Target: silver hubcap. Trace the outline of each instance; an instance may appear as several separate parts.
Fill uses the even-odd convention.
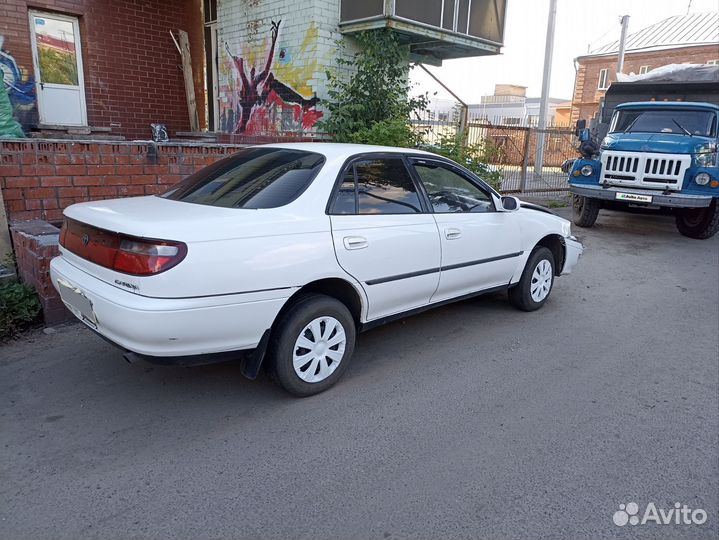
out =
[[[333,317],[319,317],[310,322],[300,333],[296,341],[293,352],[293,366],[296,374],[305,382],[312,383],[323,381],[335,371],[343,358],[346,344],[346,335],[342,324]]]
[[[536,302],[540,302],[546,298],[550,291],[553,277],[552,272],[552,267],[549,261],[544,259],[538,263],[533,272],[530,289],[532,299]]]

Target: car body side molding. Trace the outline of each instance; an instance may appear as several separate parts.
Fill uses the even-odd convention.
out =
[[[482,259],[455,264],[442,267],[434,268],[408,273],[391,276],[369,280],[365,282],[368,285],[375,285],[424,275],[438,272],[445,271],[483,264],[487,263],[521,256],[525,252],[522,251],[518,252]]]

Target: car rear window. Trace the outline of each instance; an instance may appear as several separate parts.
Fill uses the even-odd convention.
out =
[[[286,205],[298,197],[309,185],[324,163],[324,157],[316,153],[298,150],[278,148],[249,148],[213,164],[191,175],[160,196],[172,200],[220,207],[253,209],[274,208]]]

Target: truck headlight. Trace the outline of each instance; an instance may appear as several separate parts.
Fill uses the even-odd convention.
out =
[[[593,168],[591,165],[587,164],[588,165],[585,165],[580,169],[581,175],[586,177],[592,175],[594,171],[593,172]]]
[[[706,185],[710,182],[711,178],[709,174],[705,172],[701,172],[695,176],[694,180],[698,185],[702,185],[702,186]]]
[[[717,143],[707,143],[705,144],[697,145],[695,149],[695,160],[698,166],[705,167],[713,167],[719,164]]]

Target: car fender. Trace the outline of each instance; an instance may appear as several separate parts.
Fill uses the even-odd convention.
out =
[[[517,218],[519,223],[522,254],[518,259],[516,267],[509,284],[517,283],[521,277],[523,271],[531,253],[541,240],[550,235],[556,235],[563,239],[567,236],[565,228],[569,226],[569,221],[555,214],[537,210],[527,207],[523,207],[516,211]]]

